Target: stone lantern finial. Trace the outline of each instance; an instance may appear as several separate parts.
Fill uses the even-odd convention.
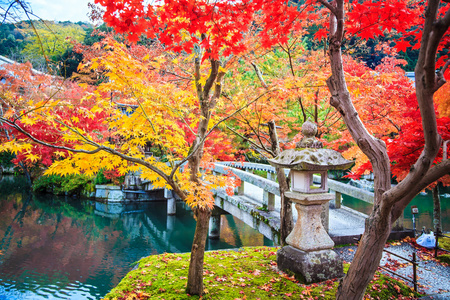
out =
[[[318,141],[315,137],[318,131],[317,132],[317,127],[316,123],[312,122],[310,118],[309,118],[304,122],[302,126],[302,130],[303,138],[296,144],[296,148],[317,148],[315,149],[323,148],[323,146],[322,142]]]

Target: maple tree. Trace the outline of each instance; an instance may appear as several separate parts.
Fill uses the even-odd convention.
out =
[[[97,114],[94,120],[88,120],[78,112],[83,109],[88,109],[93,106],[92,101],[80,101],[86,90],[82,89],[72,82],[62,80],[59,78],[35,71],[29,62],[24,64],[19,64],[5,65],[0,71],[0,76],[4,79],[4,83],[0,87],[0,93],[4,110],[2,116],[7,118],[12,117],[12,111],[18,111],[26,109],[33,102],[40,102],[44,105],[46,99],[55,97],[59,99],[69,99],[72,106],[64,106],[55,113],[62,119],[67,120],[73,120],[80,119],[80,127],[86,131],[93,131],[104,132],[107,128],[101,121],[105,116],[101,113]],[[38,144],[35,144],[24,151],[13,151],[16,156],[13,163],[21,167],[28,177],[34,177],[40,175],[40,171],[41,167],[49,167],[53,162],[66,152]],[[18,115],[14,117],[21,119],[23,129],[27,132],[33,132],[38,139],[53,143],[60,139],[61,135],[58,129],[47,124],[34,122],[23,116]],[[23,133],[8,126],[3,121],[2,123],[6,141],[12,138],[19,140],[28,138]],[[36,170],[38,174],[29,174],[31,170]],[[69,146],[71,143],[60,143],[64,146]]]
[[[420,113],[418,106],[416,95],[412,94],[404,99],[404,107],[406,108],[402,116],[404,121],[398,133],[394,138],[388,136],[383,138],[386,144],[389,157],[391,161],[391,169],[392,175],[397,181],[401,181],[406,178],[410,170],[411,165],[418,159],[424,147],[424,136],[421,123],[422,122]],[[441,229],[440,222],[440,202],[438,190],[438,184],[439,182],[446,186],[450,185],[450,175],[445,175],[425,188],[432,190],[433,198],[435,206],[434,212],[435,218],[435,230]],[[443,102],[436,101],[435,110],[437,118],[437,131],[444,141],[450,140],[450,132],[449,128],[450,122],[450,117],[442,116],[439,110],[439,104]],[[368,161],[358,166],[354,172],[347,177],[358,179],[361,175],[372,171],[371,162]],[[433,162],[433,166],[440,163],[443,159],[444,148],[437,153]]]
[[[367,158],[352,141],[350,133],[346,130],[340,115],[327,103],[330,95],[325,81],[330,75],[329,65],[322,51],[314,51],[306,49],[304,43],[300,42],[301,37],[293,33],[289,41],[275,45],[270,52],[264,51],[256,41],[252,45],[253,51],[243,55],[243,63],[233,76],[248,93],[260,89],[271,88],[273,91],[267,101],[259,102],[238,114],[227,123],[231,130],[264,156],[274,157],[278,153],[272,146],[266,124],[272,121],[279,125],[282,143],[282,147],[292,147],[293,143],[286,144],[289,138],[299,131],[299,125],[309,118],[318,123],[318,137],[329,147],[348,149],[344,153],[349,159],[357,157],[357,167],[368,160]],[[402,100],[411,93],[411,83],[399,66],[404,62],[387,55],[374,70],[349,56],[344,56],[344,67],[348,80],[349,90],[354,100],[354,104],[367,127],[375,136],[380,137],[396,133],[405,120],[402,115],[406,108]],[[380,48],[388,55],[395,55],[395,50],[381,44]],[[284,231],[280,225],[280,235],[282,242],[291,230]],[[296,135],[293,142],[297,142],[300,135]],[[278,178],[284,177],[283,173],[279,173]],[[283,225],[283,213],[280,221]]]
[[[367,285],[378,266],[385,242],[396,219],[402,214],[405,207],[420,190],[450,171],[450,161],[446,160],[431,168],[432,163],[438,153],[442,140],[438,132],[433,100],[433,94],[445,83],[444,74],[447,70],[449,62],[437,64],[436,57],[439,50],[448,46],[448,29],[450,25],[450,12],[448,3],[431,0],[424,6],[418,4],[414,6],[402,1],[391,2],[367,1],[352,4],[351,11],[346,13],[347,8],[343,0],[338,0],[332,3],[320,1],[330,12],[329,52],[332,74],[327,82],[332,96],[330,102],[342,115],[353,138],[371,162],[375,178],[374,185],[374,208],[367,221],[365,230],[350,268],[339,287],[337,295],[337,299],[362,299]],[[378,30],[369,30],[365,38],[380,34],[385,30],[395,30],[405,36],[412,32],[417,35],[419,41],[416,45],[420,48],[418,61],[415,70],[415,84],[418,103],[422,120],[422,131],[424,135],[424,147],[419,157],[414,163],[404,180],[394,187],[391,186],[390,162],[385,143],[371,135],[359,118],[346,84],[346,77],[343,67],[341,47],[344,37],[352,33],[361,35],[362,28],[372,27]],[[411,25],[418,25],[413,30],[409,31]],[[436,66],[442,66],[440,70],[436,73]],[[402,39],[401,47],[407,46]],[[346,14],[350,20],[354,23],[346,21]],[[354,19],[355,15],[362,18]]]
[[[344,69],[348,82],[348,88],[353,100],[354,105],[367,130],[376,137],[382,139],[396,135],[402,126],[407,123],[407,119],[404,118],[404,114],[408,111],[409,107],[404,105],[404,99],[409,97],[413,91],[411,81],[406,77],[404,72],[399,66],[404,64],[404,61],[391,56],[386,56],[377,67],[373,70],[349,57],[345,57],[344,64]],[[349,131],[346,130],[334,135],[339,138],[337,138],[328,144],[336,149],[345,148],[343,154],[346,159],[354,159],[356,163],[353,170],[357,169],[362,165],[368,162],[368,158],[353,141]],[[395,51],[389,55],[396,55]]]
[[[218,60],[204,60],[210,64],[210,69],[201,62],[201,55],[175,55],[169,52],[163,52],[164,48],[159,44],[145,51],[140,47],[128,47],[110,39],[105,39],[102,46],[106,49],[102,56],[87,63],[89,68],[101,70],[106,80],[94,90],[84,85],[84,97],[76,101],[61,94],[25,95],[20,96],[20,91],[11,93],[6,104],[7,112],[1,117],[1,121],[16,132],[13,139],[3,144],[0,150],[18,153],[32,160],[41,156],[33,151],[36,143],[57,151],[58,158],[53,160],[46,173],[62,175],[78,173],[90,176],[101,170],[111,171],[116,169],[121,175],[131,171],[140,171],[142,179],[151,181],[155,187],[173,189],[179,197],[193,208],[197,221],[189,272],[189,292],[193,294],[202,293],[203,259],[210,215],[214,202],[212,189],[227,187],[227,192],[232,192],[235,183],[233,177],[213,175],[207,161],[223,158],[230,159],[230,148],[223,133],[217,130],[221,118],[212,114],[219,99],[222,79],[226,71]],[[145,155],[144,147],[149,144],[162,150],[165,160]],[[210,134],[216,141],[206,142]],[[34,100],[22,101],[22,96]],[[200,173],[201,164],[204,172]]]
[[[174,130],[171,137],[160,135],[151,124],[174,113],[159,102],[152,104],[161,114],[152,119],[148,118],[142,104],[150,98],[163,99],[176,106],[181,104],[174,99],[177,90],[173,85],[160,87],[161,95],[152,90],[143,89],[145,97],[130,97],[139,102],[137,111],[131,115],[132,122],[125,122],[123,118],[111,118],[114,128],[119,128],[127,139],[120,144],[120,150],[127,150],[128,154],[124,154],[108,143],[98,143],[93,136],[89,136],[88,149],[77,148],[69,161],[81,171],[92,172],[97,164],[86,165],[87,160],[103,159],[103,163],[130,169],[121,159],[127,159],[147,167],[149,173],[144,172],[142,176],[157,181],[161,179],[171,186],[183,198],[199,207],[196,211],[199,235],[194,238],[188,282],[188,293],[202,294],[201,274],[203,258],[204,242],[208,214],[207,203],[193,196],[208,192],[198,177],[198,168],[212,113],[222,92],[222,81],[225,73],[219,59],[231,58],[247,50],[248,46],[243,42],[245,34],[254,26],[258,27],[257,35],[262,47],[270,47],[277,43],[287,43],[290,31],[314,25],[316,29],[314,36],[317,40],[327,38],[331,73],[326,82],[331,95],[330,103],[341,115],[353,139],[371,162],[375,176],[375,203],[353,262],[338,290],[337,299],[361,299],[367,286],[378,265],[384,244],[393,224],[416,193],[449,172],[450,164],[448,159],[430,168],[440,148],[441,140],[437,130],[436,116],[433,105],[433,95],[445,82],[444,76],[448,73],[449,59],[443,54],[436,60],[436,55],[448,46],[450,19],[449,5],[444,1],[430,0],[426,3],[399,0],[394,2],[382,1],[357,1],[348,5],[342,0],[329,2],[325,0],[309,1],[292,6],[281,0],[264,0],[233,2],[225,1],[165,1],[155,5],[139,1],[96,0],[106,8],[104,20],[120,33],[124,33],[132,41],[137,41],[142,34],[159,41],[167,51],[194,53],[194,72],[196,95],[186,98],[198,100],[200,120],[195,123],[197,134],[190,151],[182,151],[183,134],[172,126],[160,124],[164,130]],[[356,96],[349,91],[349,73],[345,72],[342,48],[345,38],[353,36],[368,39],[393,30],[401,36],[396,46],[399,51],[409,47],[420,48],[416,70],[416,93],[421,114],[425,148],[406,177],[399,185],[391,188],[389,159],[384,142],[370,134],[358,115],[352,100]],[[185,154],[184,161],[189,161],[190,175],[179,172],[179,164],[170,172],[156,161],[147,161],[141,156],[130,158],[131,154],[141,155],[139,137],[153,138],[141,132],[153,132],[161,139],[168,142],[167,148],[175,156]],[[122,55],[120,62],[125,69],[133,70],[133,82],[120,83],[125,76],[111,76],[112,80],[104,85],[105,90],[94,95],[104,107],[95,107],[94,111],[107,109],[104,93],[124,90],[133,96],[139,88],[141,70],[153,71],[159,69],[156,58],[133,68],[137,63],[131,60],[129,55]],[[73,131],[65,137],[71,141],[83,142]],[[52,165],[69,173],[69,169],[62,161]],[[116,70],[117,65],[105,62],[106,69]],[[120,47],[113,45],[111,54],[116,53]],[[174,178],[185,184],[183,189],[175,182]],[[208,71],[201,67],[206,61],[209,65]],[[139,129],[139,133],[132,134],[132,129]],[[112,115],[117,116],[112,109],[107,111]],[[329,14],[328,22],[322,18]],[[140,124],[137,128],[129,124]],[[47,106],[39,110],[51,109]]]
[[[272,90],[270,96],[241,111],[227,121],[227,128],[239,137],[239,144],[242,149],[242,141],[248,145],[247,151],[256,151],[258,156],[265,158],[275,158],[283,149],[292,148],[299,135],[294,137],[294,142],[290,141],[294,135],[300,131],[299,125],[312,116],[317,122],[320,116],[323,133],[327,131],[327,126],[336,114],[330,113],[330,107],[322,108],[321,106],[326,100],[326,92],[325,77],[322,70],[326,68],[325,57],[316,51],[307,51],[300,37],[296,37],[292,34],[290,39],[273,47],[269,53],[262,47],[260,41],[252,41],[251,50],[242,54],[240,67],[232,70],[231,75],[235,81],[239,83],[232,92],[234,96],[241,90],[247,95],[260,90]],[[285,197],[285,193],[289,188],[284,169],[276,168],[277,179],[279,186],[281,203],[280,216],[280,240],[283,245],[293,227],[292,208],[290,200]]]

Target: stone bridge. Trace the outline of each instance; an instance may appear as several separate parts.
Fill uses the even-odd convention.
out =
[[[276,175],[275,168],[270,165],[244,162],[216,162],[213,171],[218,174],[228,174],[229,170],[241,180],[241,186],[237,188],[234,195],[230,196],[222,189],[215,190],[215,202],[216,208],[211,216],[209,238],[218,238],[220,234],[220,215],[226,213],[233,215],[261,233],[276,244],[280,243],[279,229],[280,225],[280,203],[278,183],[276,181]],[[365,220],[368,216],[342,205],[342,194],[348,195],[354,198],[373,204],[374,198],[373,193],[332,179],[328,179],[329,192],[335,194],[335,198],[327,205],[323,207],[322,221],[325,228],[336,244],[342,244],[351,243],[363,233]],[[146,197],[139,197],[135,199],[148,200],[167,199],[167,211],[168,215],[176,214],[176,196],[169,190],[153,190],[151,182],[143,182],[144,190],[132,192]],[[253,174],[255,170],[267,174],[265,178],[259,175]],[[297,217],[297,211],[293,208],[294,222]],[[402,218],[398,223],[402,223]]]

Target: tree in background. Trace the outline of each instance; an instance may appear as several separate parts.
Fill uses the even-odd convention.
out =
[[[28,132],[32,132],[36,138],[52,143],[58,142],[61,137],[60,132],[55,128],[27,119],[26,115],[14,114],[14,112],[27,110],[33,102],[40,103],[41,106],[45,106],[48,100],[53,98],[62,99],[69,102],[71,106],[63,106],[55,112],[61,119],[66,120],[81,118],[81,127],[86,131],[93,131],[104,132],[106,128],[102,121],[106,115],[97,114],[96,118],[87,120],[76,111],[93,107],[92,101],[81,101],[87,91],[70,81],[63,81],[59,78],[35,71],[29,62],[24,64],[5,65],[0,71],[0,77],[4,79],[0,87],[0,95],[2,111],[1,117],[12,119],[20,119]],[[48,167],[66,152],[39,144],[35,144],[27,149],[14,151],[15,157],[12,162],[24,171],[30,181],[42,174],[44,168]],[[21,140],[28,138],[18,130],[13,130],[6,123],[1,122],[3,133],[1,139],[5,142],[12,139]],[[70,142],[59,142],[64,146],[70,146]]]
[[[45,69],[45,60],[57,61],[59,57],[63,55],[68,48],[72,48],[72,42],[78,42],[83,40],[85,36],[85,31],[81,26],[73,24],[56,23],[47,21],[31,21],[26,23],[22,26],[21,31],[25,38],[25,47],[22,52],[24,62],[25,61],[31,61],[36,68]]]

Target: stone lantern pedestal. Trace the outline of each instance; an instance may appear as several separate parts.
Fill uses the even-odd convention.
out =
[[[295,192],[287,192],[286,195],[294,203],[298,213],[298,218],[294,228],[286,240],[288,245],[279,250],[277,254],[277,260],[278,268],[285,271],[293,272],[298,280],[304,283],[311,283],[323,281],[334,278],[343,276],[343,267],[342,260],[332,249],[334,243],[324,229],[320,216],[323,204],[332,199],[333,195],[329,193],[311,194],[307,194]]]

